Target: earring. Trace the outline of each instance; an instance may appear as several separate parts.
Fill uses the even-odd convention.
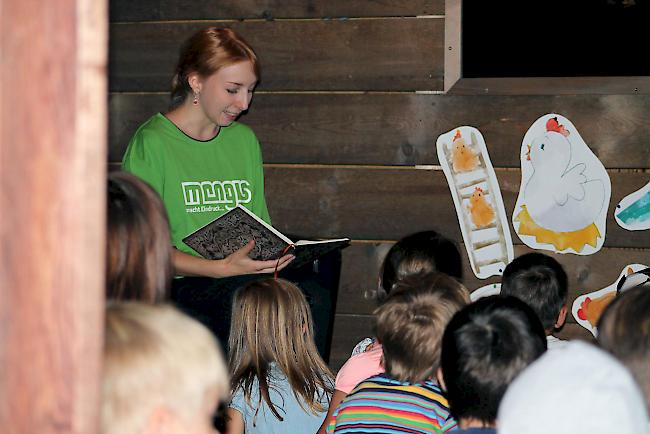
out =
[[[199,101],[199,92],[194,91],[193,101],[193,105],[198,105]]]

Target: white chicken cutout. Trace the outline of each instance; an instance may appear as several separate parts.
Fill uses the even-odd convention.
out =
[[[583,255],[593,254],[602,248],[606,232],[606,219],[611,193],[611,182],[603,165],[591,151],[570,121],[561,115],[547,114],[536,120],[527,132],[522,143],[521,160],[522,181],[513,216],[513,226],[520,239],[531,248]]]

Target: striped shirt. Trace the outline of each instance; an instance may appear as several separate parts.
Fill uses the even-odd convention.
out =
[[[446,432],[456,427],[456,422],[449,414],[448,404],[437,384],[430,380],[420,383],[403,383],[393,379],[384,374],[379,374],[362,382],[346,397],[335,411],[327,429],[327,433],[437,433]]]

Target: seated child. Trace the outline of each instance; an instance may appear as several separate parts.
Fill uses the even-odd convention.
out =
[[[227,432],[242,434],[291,432],[296,433],[315,433],[323,420],[332,391],[332,375],[317,351],[314,341],[310,308],[304,295],[298,287],[283,279],[266,279],[252,282],[236,291],[233,303],[229,341],[229,366],[232,378],[233,397],[229,407]]]
[[[647,408],[650,415],[650,285],[646,284],[621,292],[604,311],[598,323],[598,341],[601,347],[619,359],[629,370],[640,386],[645,398]]]
[[[371,432],[394,433],[416,432],[421,433],[447,432],[457,426],[449,414],[447,402],[434,379],[440,357],[440,344],[445,326],[454,314],[469,302],[469,292],[454,279],[441,273],[425,275],[416,275],[405,278],[397,284],[383,305],[376,309],[376,336],[382,347],[385,373],[376,375],[363,381],[345,398],[334,412],[327,429],[328,433]]]
[[[441,272],[453,277],[460,281],[462,277],[462,263],[460,253],[455,243],[434,231],[423,231],[406,236],[393,245],[387,254],[381,267],[377,300],[381,302],[390,294],[393,287],[399,280],[413,274]],[[372,338],[366,338],[355,347],[352,357],[341,367],[336,377],[335,388],[327,415],[318,433],[323,434],[335,409],[347,394],[361,381],[374,375],[384,372],[381,360],[383,354],[381,346]]]
[[[107,298],[111,300],[154,302],[164,301],[168,295],[173,272],[169,225],[165,208],[159,196],[148,184],[131,174],[124,172],[111,172],[108,177],[107,206],[107,235],[106,239],[107,251],[106,284]]]
[[[521,371],[545,352],[547,347],[544,330],[534,311],[522,301],[514,297],[489,296],[465,307],[454,316],[445,330],[442,341],[441,364],[438,374],[438,380],[447,397],[451,413],[458,423],[459,429],[456,433],[496,434],[496,421],[498,406],[509,384]]]
[[[199,323],[170,306],[130,302],[112,304],[107,308],[105,322],[104,366],[101,413],[101,434],[181,434],[185,433],[202,434],[214,434],[213,417],[219,403],[228,400],[228,379],[225,363],[215,340],[211,333]]]
[[[508,388],[501,402],[498,412],[498,434],[576,434],[580,433],[599,434],[646,434],[650,432],[646,410],[642,395],[632,376],[619,361],[594,345],[579,341],[569,341],[561,348],[547,352],[523,371]]]
[[[555,329],[559,329],[564,325],[567,315],[568,279],[563,267],[553,258],[547,255],[535,252],[519,256],[506,266],[502,278],[501,295],[508,295],[516,297],[527,303],[535,312],[541,321],[547,337],[548,349],[552,349],[560,347],[566,343],[552,335]]]

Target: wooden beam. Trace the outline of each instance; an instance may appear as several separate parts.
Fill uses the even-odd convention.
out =
[[[443,67],[443,45],[444,18],[387,18],[383,19],[357,19],[221,22],[215,21],[113,24],[110,31],[110,90],[115,91],[168,91],[180,44],[189,36],[198,30],[212,25],[230,27],[241,33],[254,48],[260,57],[263,69],[259,90],[325,90],[329,91],[408,90],[442,91]],[[405,38],[418,42],[405,44]]]
[[[265,168],[267,201],[274,225],[284,233],[300,234],[304,237],[348,237],[354,239],[394,240],[413,232],[428,229],[436,229],[457,240],[461,239],[458,220],[447,182],[442,171],[438,169],[377,168],[364,166],[337,167],[333,166],[289,166],[269,167]],[[648,173],[628,171],[623,172],[609,171],[612,184],[612,196],[607,217],[605,247],[645,248],[650,245],[650,231],[628,232],[613,221],[613,210],[619,200],[628,194],[644,186],[648,181]],[[505,210],[510,222],[521,182],[521,170],[505,169],[495,169],[503,197]],[[522,244],[513,232],[513,242]]]
[[[588,145],[608,168],[650,168],[650,150],[644,138],[650,136],[650,95],[504,96],[461,96],[396,93],[346,94],[330,93],[258,93],[254,96],[251,108],[240,120],[253,128],[262,144],[265,162],[272,163],[410,165],[438,164],[435,143],[439,135],[461,125],[472,125],[483,133],[494,167],[520,167],[519,154],[523,138],[527,130],[538,117],[546,113],[560,113],[572,121]],[[168,94],[115,93],[110,96],[110,162],[120,161],[130,138],[141,123],[158,111],[166,109],[169,99]]]
[[[337,314],[371,314],[377,305],[376,292],[380,266],[393,242],[372,242],[354,241],[351,245],[343,251],[343,263],[336,310]],[[650,249],[603,248],[598,254],[587,256],[565,255],[543,252],[552,256],[565,267],[569,280],[569,306],[580,295],[597,290],[610,285],[618,278],[620,272],[629,264],[638,263],[650,266]],[[496,276],[483,280],[477,279],[472,272],[461,239],[458,243],[463,261],[463,282],[470,292],[488,284],[500,282],[500,277]],[[534,251],[526,246],[519,245],[515,247],[515,256]],[[575,322],[571,316],[567,322]]]
[[[232,2],[216,2],[212,0],[181,0],[162,2],[158,0],[115,0],[111,2],[110,18],[111,22],[210,19],[263,19],[267,20],[289,18],[311,18],[372,17],[438,15],[444,14],[444,0],[410,0],[406,2],[389,2],[380,0],[364,1],[335,0],[306,2],[302,0],[239,0]]]
[[[0,373],[0,426],[3,433],[77,434],[98,432],[98,418],[103,325],[105,201],[107,3],[101,0],[78,0],[47,2],[32,0],[3,0],[0,17],[0,212]]]

